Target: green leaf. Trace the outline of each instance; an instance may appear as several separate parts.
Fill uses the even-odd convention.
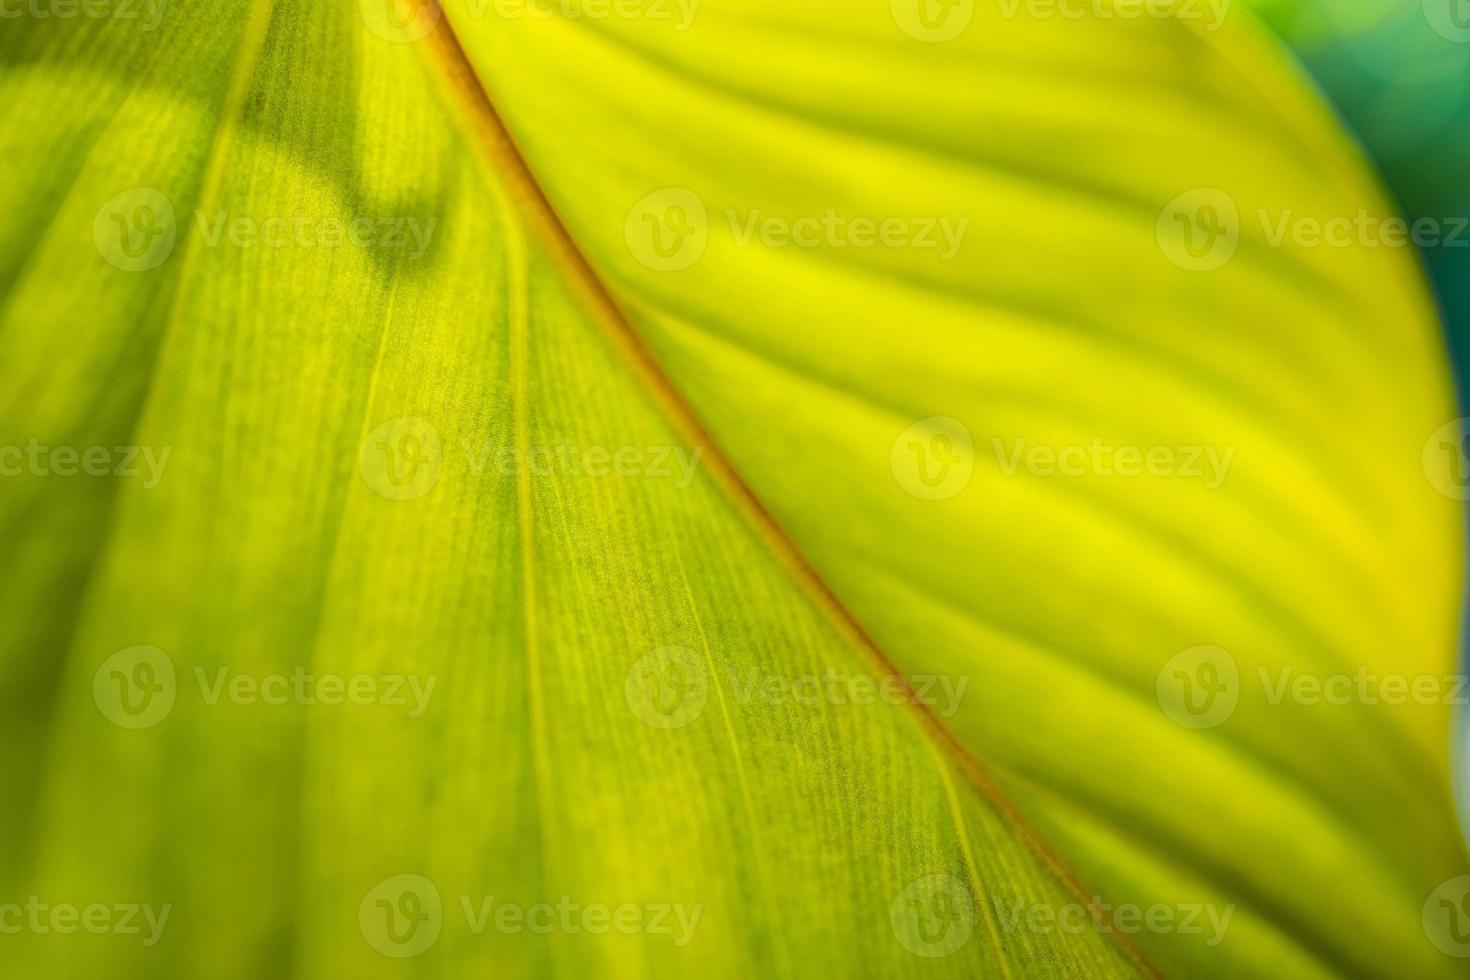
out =
[[[1459,976],[1456,909],[1470,868],[1450,800],[1449,699],[1462,572],[1452,469],[1431,435],[1455,415],[1436,317],[1407,249],[1278,245],[1256,215],[1390,213],[1366,167],[1306,86],[1242,16],[1213,32],[1180,17],[1049,19],[964,2],[936,21],[913,5],[740,2],[438,6],[175,0],[156,19],[31,16],[0,33],[1,148],[15,178],[1,185],[0,442],[4,541],[1,622],[0,926],[26,923],[0,943],[19,976]],[[1429,703],[1315,703],[1278,685],[1339,675],[1436,679]],[[1173,452],[1159,472],[1118,475],[1128,448]],[[66,905],[106,907],[98,930],[54,928]],[[1085,449],[1079,476],[1034,452]],[[67,447],[96,466],[67,477]],[[1202,703],[1180,681],[1215,682]]]
[[[1454,0],[1378,0],[1350,5],[1313,0],[1251,0],[1263,18],[1282,36],[1341,112],[1346,123],[1373,157],[1409,219],[1458,222],[1470,214],[1470,188],[1462,178],[1470,159],[1470,47],[1470,20]],[[1425,248],[1425,260],[1444,312],[1452,349],[1462,374],[1470,360],[1470,248],[1457,244],[1466,234]]]

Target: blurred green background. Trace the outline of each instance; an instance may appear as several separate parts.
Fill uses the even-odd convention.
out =
[[[1470,216],[1470,0],[1248,0],[1293,50],[1376,164],[1408,218]],[[1470,390],[1470,247],[1443,247],[1421,251],[1441,305],[1458,380],[1462,413]],[[1457,796],[1460,801],[1462,825],[1470,838],[1470,717],[1461,712]],[[1463,626],[1462,656],[1470,664],[1470,626]]]
[[[1296,53],[1370,155],[1409,218],[1470,216],[1470,0],[1247,0]],[[1463,405],[1470,375],[1470,247],[1442,247],[1423,251],[1442,306],[1458,370]]]

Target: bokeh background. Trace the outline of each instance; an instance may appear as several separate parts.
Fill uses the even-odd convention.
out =
[[[1408,218],[1470,216],[1470,1],[1454,0],[1247,0],[1290,46],[1373,159]],[[1443,308],[1458,371],[1462,405],[1470,371],[1470,247],[1425,249],[1424,256]],[[1434,23],[1464,25],[1455,39],[1436,31]]]
[[[1470,216],[1470,1],[1452,0],[1248,0],[1295,53],[1375,163],[1408,218]],[[1426,249],[1422,253],[1440,303],[1457,374],[1462,412],[1470,389],[1470,251],[1469,247]],[[1461,713],[1459,736],[1458,794],[1462,825],[1470,839],[1470,718]],[[1470,665],[1470,628],[1465,627],[1461,655]],[[1464,27],[1448,37],[1433,25]]]

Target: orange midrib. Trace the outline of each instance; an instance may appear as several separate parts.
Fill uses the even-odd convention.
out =
[[[767,547],[797,580],[805,585],[841,634],[870,658],[883,675],[900,677],[909,695],[906,700],[926,728],[970,782],[1068,891],[1103,921],[1112,924],[1111,911],[1098,903],[1096,893],[1084,887],[972,754],[910,688],[907,679],[818,572],[743,478],[667,375],[562,221],[519,149],[438,0],[419,0],[419,6],[436,20],[425,45],[465,111],[463,117],[503,179],[507,190],[574,290],[665,414],[668,422],[689,445],[703,446],[705,467]],[[1148,977],[1162,977],[1128,938],[1115,927],[1104,930],[1117,941],[1130,961]]]

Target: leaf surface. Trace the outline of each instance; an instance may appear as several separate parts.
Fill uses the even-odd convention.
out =
[[[156,947],[129,935],[8,937],[24,975],[461,975],[1456,976],[1456,964],[1425,936],[1420,906],[1467,862],[1448,799],[1446,707],[1268,704],[1257,669],[1425,674],[1452,670],[1460,516],[1420,471],[1423,439],[1453,414],[1439,336],[1418,270],[1403,252],[1274,248],[1249,218],[1258,207],[1330,215],[1382,196],[1307,89],[1246,26],[1205,37],[1176,22],[1048,24],[984,12],[943,45],[914,41],[885,9],[705,0],[687,32],[657,19],[501,17],[457,0],[396,31],[372,5],[174,2],[153,32],[102,21],[31,23],[0,35],[1,147],[20,178],[0,188],[12,224],[0,232],[2,445],[170,447],[159,481],[23,476],[4,485],[3,724],[18,763],[4,772],[4,893],[56,902],[171,903],[172,919]],[[1189,479],[1008,476],[991,441],[1233,448],[1229,477],[1212,489]],[[968,218],[958,250],[741,245],[749,213],[794,217]],[[1223,188],[1245,215],[1237,257],[1213,273],[1181,270],[1159,244],[1159,211],[1195,187]],[[1244,679],[1230,720],[1207,731],[1175,725],[1156,695],[1160,670],[1182,649],[1224,647]],[[511,928],[478,918],[494,903],[700,908],[691,932]],[[425,706],[247,701],[221,683],[302,675],[432,682]],[[972,435],[969,483],[945,500],[919,500],[894,448],[916,421],[957,418]],[[141,645],[160,650],[173,672],[171,709],[144,729],[114,724],[110,658]],[[968,685],[952,705],[796,699],[794,684],[828,676],[883,680],[892,670]],[[658,269],[638,233],[668,187],[693,194],[705,210],[705,251],[683,269]],[[115,214],[136,237],[154,226],[130,187],[158,191],[174,212],[172,246],[153,269],[107,233]],[[369,223],[373,245],[263,241],[272,218]],[[1121,907],[1232,910],[1224,933],[1126,928]],[[424,932],[396,939],[403,886],[431,908]],[[566,449],[608,451],[605,473],[564,461]]]

